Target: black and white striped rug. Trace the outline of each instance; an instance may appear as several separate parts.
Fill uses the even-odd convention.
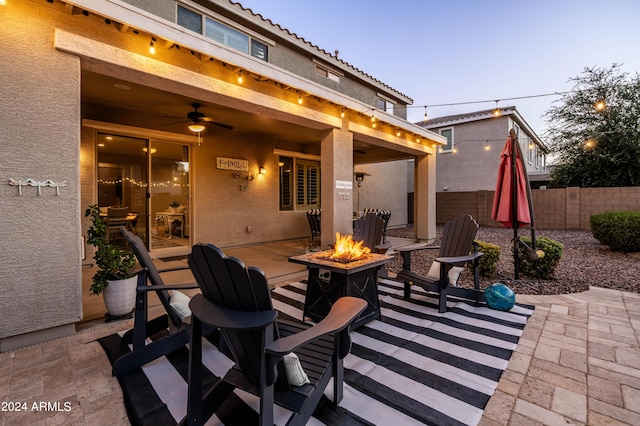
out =
[[[437,300],[417,289],[409,302],[402,297],[402,284],[389,280],[381,280],[379,285],[382,319],[372,321],[352,332],[353,347],[344,362],[345,370],[344,397],[338,408],[321,403],[310,424],[346,425],[351,424],[400,425],[423,424],[446,425],[476,425],[480,420],[485,406],[493,393],[524,328],[527,319],[533,312],[533,306],[517,305],[509,313],[492,310],[483,305],[449,301],[447,313],[440,314],[437,310]],[[169,424],[179,422],[186,414],[188,348],[159,359],[120,379],[130,419],[133,424]],[[257,423],[257,398],[237,390],[210,419],[207,424],[242,425]],[[306,283],[292,283],[273,291],[274,305],[286,319],[301,320]],[[230,368],[233,363],[208,342],[204,342],[203,362],[211,373],[204,378],[205,384],[212,384]],[[120,335],[112,335],[100,340],[112,361],[129,348],[119,346]],[[283,410],[279,412],[286,420],[287,413]],[[326,395],[333,390],[328,386]]]

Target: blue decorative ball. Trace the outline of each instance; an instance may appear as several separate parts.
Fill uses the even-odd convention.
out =
[[[485,288],[484,294],[486,303],[490,308],[503,311],[509,311],[515,306],[515,294],[511,288],[504,284],[500,283],[494,283]]]

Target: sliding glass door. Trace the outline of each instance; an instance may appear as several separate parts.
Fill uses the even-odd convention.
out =
[[[186,145],[98,132],[97,140],[98,154],[98,203],[106,220],[111,207],[128,208],[128,227],[142,238],[149,250],[155,250],[190,245],[189,220],[190,193],[189,188],[189,149]]]

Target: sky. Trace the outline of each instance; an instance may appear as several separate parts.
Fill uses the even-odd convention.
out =
[[[543,137],[548,124],[543,116],[560,96],[556,95],[513,100],[507,98],[543,95],[572,90],[574,84],[570,79],[580,76],[586,67],[609,68],[615,63],[622,64],[621,70],[632,75],[640,72],[640,0],[519,0],[513,1],[493,0],[237,0],[243,5],[329,52],[340,51],[338,57],[413,99],[414,107],[409,109],[408,120],[412,122],[422,121],[424,114],[424,106],[489,100],[491,102],[426,108],[430,118],[494,108],[498,99],[498,106],[515,106],[537,135]]]

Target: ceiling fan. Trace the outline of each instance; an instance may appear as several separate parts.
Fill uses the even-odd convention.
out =
[[[165,126],[172,125],[179,123],[190,123],[188,128],[195,133],[200,133],[205,129],[207,125],[211,125],[229,130],[233,130],[233,126],[226,124],[218,122],[213,118],[205,116],[205,114],[197,110],[201,107],[201,104],[195,102],[190,105],[195,109],[187,113],[187,119],[176,122],[165,124]],[[177,116],[172,118],[178,118]]]

